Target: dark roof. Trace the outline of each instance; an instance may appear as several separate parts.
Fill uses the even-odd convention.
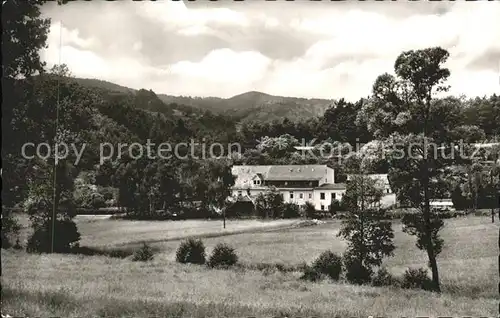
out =
[[[327,171],[327,165],[277,165],[270,167],[268,174],[265,178],[265,180],[278,181],[303,181],[320,180],[326,175]]]
[[[346,189],[346,185],[343,183],[337,183],[333,184],[329,183],[327,183],[315,188],[317,189],[334,190],[344,190]]]
[[[251,180],[258,174],[263,180],[276,181],[317,181],[328,175],[327,174],[328,169],[327,165],[236,165],[232,167],[232,174],[236,176],[234,188],[243,188],[252,187],[252,183]]]

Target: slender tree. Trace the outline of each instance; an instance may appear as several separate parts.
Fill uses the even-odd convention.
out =
[[[385,74],[378,77],[374,84],[372,99],[366,103],[358,115],[358,121],[364,122],[370,131],[381,139],[387,138],[384,143],[389,146],[390,180],[400,200],[410,203],[414,207],[420,209],[421,214],[403,219],[408,233],[418,236],[417,246],[427,251],[434,289],[440,291],[439,273],[436,257],[441,249],[442,243],[438,235],[439,229],[443,226],[442,221],[433,217],[430,207],[431,198],[442,191],[442,168],[446,163],[442,155],[436,153],[438,144],[449,143],[451,137],[450,130],[460,122],[461,101],[455,98],[435,99],[435,93],[449,89],[444,84],[450,73],[448,69],[443,67],[449,55],[447,51],[438,47],[419,50],[412,50],[401,53],[395,61],[394,68],[396,76]],[[445,146],[445,152],[450,151],[449,147]]]
[[[393,240],[394,236],[390,221],[383,220],[384,213],[379,207],[379,202],[383,195],[383,191],[377,181],[365,175],[354,175],[347,185],[346,193],[343,197],[343,203],[348,210],[347,219],[342,222],[342,226],[338,236],[342,237],[348,241],[348,245],[347,250],[344,255],[344,260],[347,270],[347,278],[351,281],[357,283],[365,283],[369,281],[373,271],[373,267],[381,265],[383,257],[392,255],[394,248]]]

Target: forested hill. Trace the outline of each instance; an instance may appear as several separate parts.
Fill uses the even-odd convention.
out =
[[[157,94],[158,98],[164,103],[172,108],[183,111],[204,112],[208,110],[214,113],[229,115],[239,121],[244,122],[256,121],[263,122],[271,122],[275,120],[283,120],[284,117],[294,122],[311,118],[322,116],[329,107],[333,105],[334,101],[325,99],[310,99],[290,97],[275,96],[267,94],[261,92],[251,91],[228,98],[206,97],[175,96],[163,94]],[[133,93],[138,91],[136,90],[109,82],[95,79],[73,78],[77,83],[83,86],[103,89],[123,93]]]
[[[61,111],[75,118],[60,119],[61,123],[77,123],[83,126],[80,130],[91,145],[97,145],[102,142],[108,142],[115,144],[122,142],[129,143],[135,141],[144,143],[148,138],[157,143],[168,141],[185,141],[191,138],[198,140],[215,141],[224,143],[231,142],[236,134],[236,121],[231,117],[173,103],[167,104],[160,99],[153,91],[143,89],[135,90],[104,81],[78,78],[63,76],[59,86],[57,74],[48,74],[42,77],[35,76],[33,82],[13,81],[9,96],[22,96],[14,99],[3,109],[3,113],[5,122],[17,122],[31,116],[38,116],[36,122],[48,127],[54,127],[54,121],[55,115],[52,108],[48,111],[44,105],[55,105],[57,101],[58,90],[61,102]],[[44,128],[35,125],[18,130],[26,135],[32,132],[34,137],[50,140],[49,136],[40,135],[39,131],[44,131]],[[12,132],[11,136],[17,136],[17,132]],[[14,108],[18,108],[17,112],[13,112]],[[96,158],[87,158],[91,160]]]
[[[294,122],[320,116],[335,102],[333,100],[319,99],[310,99],[269,95],[261,92],[251,91],[231,97],[226,99],[210,97],[203,98],[195,97],[173,96],[161,94],[159,96],[162,100],[168,103],[175,103],[187,105],[198,108],[205,109],[218,113],[229,113],[233,114],[243,122],[255,121],[264,122],[270,122],[287,118]]]

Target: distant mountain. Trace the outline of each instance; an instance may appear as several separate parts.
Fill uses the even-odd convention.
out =
[[[196,97],[174,96],[162,94],[158,94],[158,97],[166,103],[174,103],[188,105],[192,107],[209,110],[215,113],[219,113],[230,114],[244,122],[251,121],[270,122],[274,120],[280,120],[287,118],[294,121],[323,115],[326,110],[333,105],[334,100],[320,99],[310,99],[291,97],[276,96],[256,91],[251,91],[228,98],[228,99],[209,97],[204,98]]]
[[[293,121],[306,119],[323,115],[326,110],[333,105],[334,100],[322,99],[310,99],[291,97],[276,96],[256,91],[251,91],[228,98],[208,97],[175,96],[164,94],[157,94],[158,98],[170,108],[174,110],[178,109],[184,111],[191,109],[191,111],[200,112],[209,111],[218,114],[223,114],[234,118],[242,122],[254,121],[265,122],[270,122],[287,118]],[[122,93],[132,93],[136,94],[140,91],[144,92],[146,90],[136,90],[109,82],[95,79],[74,78],[76,82],[87,87],[94,87],[110,91],[114,91]]]

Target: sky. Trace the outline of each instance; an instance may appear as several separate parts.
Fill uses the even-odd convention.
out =
[[[52,20],[46,48],[41,56],[49,65],[66,63],[74,76],[105,80],[136,89],[144,88],[168,95],[229,97],[249,91],[259,91],[273,95],[333,99],[345,98],[352,101],[369,96],[376,76],[386,72],[393,73],[394,60],[402,51],[437,46],[447,49],[451,55],[446,65],[452,72],[448,82],[451,95],[482,96],[500,92],[500,1],[486,2],[363,2],[354,1],[336,2],[283,1],[269,2],[260,1],[238,2],[226,0],[216,2],[130,1],[77,1],[61,6],[49,2],[42,9],[42,14]]]

